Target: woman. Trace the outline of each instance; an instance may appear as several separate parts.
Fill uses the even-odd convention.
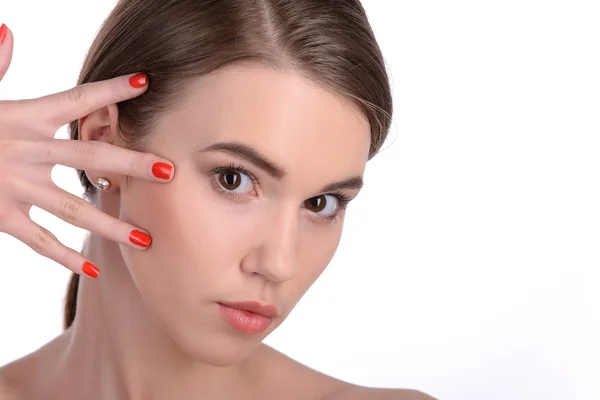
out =
[[[392,108],[390,89],[383,59],[359,0],[168,0],[121,0],[104,23],[85,60],[77,89],[39,99],[0,104],[1,163],[15,173],[1,178],[0,229],[74,272],[67,296],[64,333],[35,352],[0,369],[0,399],[430,399],[418,390],[361,388],[321,374],[299,364],[261,343],[285,318],[331,260],[339,242],[346,205],[359,194],[366,162],[378,152],[389,130]],[[33,204],[91,232],[80,254],[61,245],[52,234],[30,221],[27,213]],[[55,163],[77,168],[88,202],[60,190],[50,181],[50,170]],[[0,53],[7,69],[13,44],[8,29]],[[72,141],[53,140],[55,130],[68,122]]]

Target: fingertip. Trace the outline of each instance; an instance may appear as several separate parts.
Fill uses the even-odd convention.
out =
[[[6,25],[3,23],[0,27],[0,44],[1,46],[4,42],[6,38],[8,33],[8,29]]]
[[[0,80],[1,82],[7,72],[11,62],[13,49],[13,39],[11,35],[10,29],[3,23],[0,28]]]
[[[139,73],[134,75],[129,78],[129,82],[130,86],[137,89],[145,87],[148,83],[148,79],[147,74],[143,73]]]
[[[161,180],[166,181],[170,181],[174,174],[174,166],[169,163],[163,162],[155,162],[152,167],[152,172],[155,177]]]
[[[135,229],[130,232],[129,239],[130,243],[136,246],[142,247],[143,249],[147,249],[150,245],[152,241],[152,238],[147,231],[145,232],[140,229]]]
[[[100,272],[99,268],[87,260],[83,265],[82,268],[82,272],[88,276],[95,279],[99,276]]]

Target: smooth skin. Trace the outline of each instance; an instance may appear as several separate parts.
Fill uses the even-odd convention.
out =
[[[4,220],[51,193],[35,194],[51,184],[48,171],[30,161],[43,154],[45,162],[83,168],[92,181],[104,175],[113,183],[111,190],[93,198],[94,206],[77,203],[86,223],[68,221],[91,231],[81,255],[62,259],[55,255],[66,251],[38,251],[44,255],[55,257],[76,273],[83,260],[95,260],[104,273],[98,278],[81,280],[77,316],[72,327],[37,351],[0,369],[0,398],[5,399],[286,399],[348,400],[353,399],[433,399],[419,391],[400,389],[376,389],[356,386],[325,375],[300,364],[262,343],[263,339],[284,321],[298,301],[327,266],[340,242],[344,213],[336,194],[352,200],[358,194],[368,155],[370,136],[368,121],[350,101],[322,88],[297,73],[270,70],[259,65],[243,64],[225,68],[191,82],[179,105],[162,117],[152,134],[147,150],[160,156],[123,151],[117,136],[118,102],[142,93],[128,86],[128,76],[84,86],[72,91],[35,100],[1,103],[0,126],[0,142],[19,151],[21,156],[1,160],[19,173],[20,186],[6,180],[10,189],[2,193],[2,208],[12,206]],[[248,335],[235,330],[222,319],[217,302],[257,300],[274,304],[281,312],[265,333]],[[87,116],[81,126],[81,143],[56,144],[51,135],[61,124]],[[159,184],[148,171],[154,161],[170,162],[178,169],[168,185]],[[127,232],[140,226],[146,227],[154,240],[148,249],[130,245]],[[6,223],[3,230],[27,243],[41,231],[29,220],[30,232],[15,231],[14,223]],[[0,66],[10,63],[11,33],[0,49]],[[53,202],[79,201],[55,190]],[[80,146],[98,143],[90,157],[83,157]],[[17,117],[25,113],[40,117],[34,121]],[[261,161],[238,149],[252,149]],[[120,233],[112,236],[115,224],[122,224]],[[326,188],[341,182],[335,190]]]

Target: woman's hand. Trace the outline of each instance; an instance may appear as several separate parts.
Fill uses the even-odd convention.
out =
[[[0,232],[5,232],[23,242],[38,253],[55,261],[78,274],[85,273],[92,277],[97,277],[100,270],[79,253],[61,244],[54,235],[30,219],[29,212],[34,205],[76,226],[97,233],[110,240],[139,249],[149,247],[150,237],[136,227],[112,217],[97,209],[90,203],[59,188],[51,179],[51,169],[58,164],[84,170],[105,171],[160,182],[168,182],[172,176],[161,179],[153,175],[153,166],[156,162],[171,163],[152,154],[136,152],[98,141],[64,140],[54,139],[55,133],[61,126],[84,117],[101,108],[138,96],[146,90],[147,82],[138,76],[130,82],[131,75],[75,87],[65,92],[30,100],[0,101]],[[13,36],[5,27],[5,35],[0,31],[0,59],[0,82],[8,69],[12,58]]]

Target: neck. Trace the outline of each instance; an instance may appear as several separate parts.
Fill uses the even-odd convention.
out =
[[[118,245],[96,235],[91,235],[85,243],[82,254],[98,264],[102,272],[97,280],[81,278],[80,282],[76,317],[74,323],[64,334],[62,360],[56,371],[55,387],[60,387],[62,398],[117,399],[180,399],[196,398],[201,394],[203,398],[237,398],[241,396],[231,394],[247,392],[248,386],[244,377],[244,365],[228,367],[215,367],[192,359],[176,346],[159,323],[148,311],[121,256]]]

